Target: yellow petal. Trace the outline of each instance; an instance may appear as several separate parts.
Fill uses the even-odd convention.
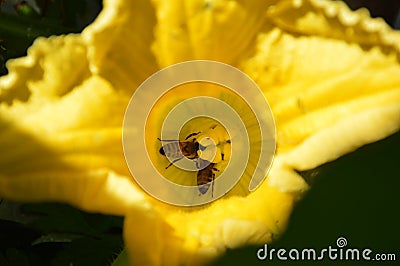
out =
[[[139,210],[134,209],[127,217],[125,223],[124,238],[128,247],[127,251],[133,265],[146,264],[159,265],[163,264],[174,265],[178,264],[203,265],[218,256],[224,253],[227,248],[236,248],[246,245],[270,242],[281,234],[286,227],[289,214],[298,198],[298,193],[281,192],[275,188],[264,183],[258,190],[247,197],[232,197],[228,199],[222,199],[206,208],[194,209],[184,209],[168,205],[156,204],[154,209]]]
[[[103,10],[95,21],[83,31],[82,36],[88,47],[88,55],[90,63],[90,68],[93,73],[103,76],[114,86],[118,89],[122,89],[132,92],[149,76],[157,70],[156,61],[151,52],[150,47],[153,40],[153,33],[155,22],[155,13],[152,6],[149,1],[141,0],[137,1],[109,0],[103,3],[104,7]]]
[[[61,96],[67,93],[89,76],[89,72],[88,63],[86,59],[86,48],[79,35],[71,35],[56,37],[51,37],[47,39],[39,38],[35,41],[33,46],[28,49],[28,56],[8,61],[7,66],[9,74],[0,78],[0,102],[6,102],[11,103],[15,100],[25,101],[29,98],[34,98],[38,100],[47,100]]]
[[[153,50],[156,55],[160,66],[164,67],[171,64],[192,59],[208,59],[220,61],[230,64],[234,64],[245,50],[252,42],[265,19],[265,12],[266,8],[272,1],[262,1],[258,0],[242,1],[227,1],[205,0],[185,1],[181,0],[165,1],[160,1],[154,0],[157,12],[157,24],[155,34],[155,42],[153,46]]]
[[[112,172],[128,175],[121,145],[122,119],[129,97],[115,92],[105,80],[95,76],[84,81],[81,86],[76,87],[62,96],[58,95],[56,90],[47,93],[42,91],[40,86],[46,81],[46,74],[37,78],[36,82],[31,85],[32,96],[24,103],[16,102],[10,106],[4,103],[0,106],[1,145],[4,152],[0,153],[0,195],[14,200],[25,201],[58,201],[67,202],[86,210],[122,215],[131,201],[143,193],[139,193],[132,183],[130,178],[116,175]],[[62,80],[52,81],[61,85]]]
[[[373,108],[356,114],[343,119],[332,127],[328,127],[320,131],[309,138],[296,148],[290,151],[285,158],[287,163],[298,170],[306,170],[314,168],[326,162],[331,161],[361,146],[384,138],[396,132],[400,129],[400,99],[396,99],[398,103],[377,108]]]
[[[1,197],[16,201],[25,202],[40,202],[47,201],[67,203],[86,211],[115,215],[125,215],[132,205],[143,205],[146,201],[142,191],[132,184],[131,180],[125,176],[121,176],[108,170],[88,171],[84,172],[80,171],[66,170],[61,174],[61,169],[58,171],[45,171],[23,175],[5,176],[0,174],[0,193]]]
[[[317,35],[322,37],[331,39],[333,38],[346,41],[354,42],[366,47],[370,47],[376,45],[389,50],[398,50],[400,46],[398,40],[400,33],[394,31],[380,18],[371,19],[368,10],[363,8],[356,11],[351,11],[344,2],[340,1],[302,0],[290,0],[286,1],[279,1],[278,4],[268,9],[267,15],[272,23],[287,32],[304,35]]]
[[[381,22],[367,17],[362,11],[353,13],[341,3],[308,0],[310,1],[281,1],[267,11],[271,26],[276,24],[280,28],[272,27],[259,34],[257,48],[249,58],[241,63],[241,67],[260,85],[271,105],[277,124],[278,153],[286,153],[325,129],[333,127],[350,116],[358,117],[372,108],[378,112],[385,107],[400,104],[400,66],[398,61],[399,49],[397,45],[400,35],[385,25],[373,28],[365,25],[381,24]],[[385,124],[385,128],[377,128],[374,132],[376,140],[392,134],[397,121],[393,119]],[[336,151],[336,147],[332,146],[326,153],[331,153],[325,161],[317,159],[319,154],[314,154],[316,162],[314,167],[329,160],[333,160],[344,153]],[[347,143],[347,153],[369,142]],[[349,24],[350,16],[355,16],[357,23]],[[356,127],[350,127],[354,134],[358,135]],[[319,29],[312,31],[312,24]],[[311,23],[311,16],[316,21]],[[381,36],[377,40],[374,36]]]
[[[137,205],[131,208],[127,214],[124,223],[124,240],[128,248],[127,251],[132,265],[177,265],[182,262],[182,253],[181,239],[176,236],[172,227],[165,222],[165,218],[158,213],[148,202],[147,204]]]

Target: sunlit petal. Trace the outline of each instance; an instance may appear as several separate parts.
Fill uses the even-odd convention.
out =
[[[150,48],[154,38],[153,33],[155,25],[155,12],[150,2],[143,0],[135,1],[111,0],[109,1],[104,1],[104,8],[96,20],[83,31],[82,36],[88,47],[88,55],[92,72],[105,77],[114,86],[118,89],[122,89],[132,92],[149,76],[157,70],[156,62]]]

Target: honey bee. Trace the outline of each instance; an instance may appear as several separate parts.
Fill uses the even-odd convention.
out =
[[[159,141],[164,142],[170,142],[160,147],[159,153],[164,156],[175,159],[165,168],[167,169],[173,164],[178,161],[184,158],[184,156],[188,158],[193,160],[199,158],[197,151],[203,148],[196,140],[196,138],[191,139],[193,140],[187,141],[187,140],[192,137],[197,135],[201,132],[195,132],[197,133],[192,133],[187,136],[184,141],[174,140],[162,140],[158,138]]]
[[[217,163],[216,163],[205,160],[199,157],[198,151],[204,151],[207,147],[201,145],[197,140],[195,136],[196,136],[202,132],[195,132],[197,133],[192,133],[187,136],[184,141],[174,140],[162,140],[158,138],[159,141],[168,143],[162,146],[159,151],[160,155],[167,156],[174,160],[164,169],[168,169],[171,165],[180,160],[185,156],[189,159],[196,160],[196,166],[199,170],[197,173],[197,184],[200,194],[199,196],[206,194],[211,185],[212,188],[212,197],[213,195],[214,189],[215,171],[220,171],[215,167]],[[224,160],[224,155],[225,154],[221,153],[222,160]],[[231,143],[231,141],[227,139],[226,143]],[[188,139],[193,138],[190,140]]]
[[[197,174],[197,183],[198,189],[201,194],[199,195],[203,195],[209,190],[211,183],[212,185],[212,195],[213,197],[215,175],[214,171],[220,171],[214,166],[217,164],[200,159],[200,165],[205,164],[209,164],[204,168],[199,170]]]

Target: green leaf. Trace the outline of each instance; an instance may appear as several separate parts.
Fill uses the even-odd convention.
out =
[[[57,255],[53,261],[54,265],[72,265],[76,266],[97,265],[110,265],[114,256],[115,258],[117,253],[121,250],[123,245],[122,238],[114,236],[108,236],[100,239],[86,238],[82,238],[74,240],[68,245],[59,253]]]
[[[24,253],[19,251],[19,250],[13,248],[9,248],[4,251],[5,252],[0,253],[0,265],[9,266],[29,266],[29,262],[28,258]]]
[[[117,258],[113,261],[112,266],[129,266],[129,261],[127,253],[125,249],[120,253],[119,253]]]

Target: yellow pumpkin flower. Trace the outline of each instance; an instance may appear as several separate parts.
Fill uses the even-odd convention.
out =
[[[128,256],[134,265],[154,265],[203,264],[219,256],[228,248],[236,248],[244,245],[270,243],[284,231],[294,205],[310,187],[297,172],[311,169],[335,159],[364,145],[382,139],[400,129],[400,33],[392,30],[380,19],[371,19],[365,10],[352,12],[341,2],[309,0],[259,0],[243,1],[233,0],[105,1],[103,10],[95,21],[81,33],[37,39],[25,57],[8,61],[9,75],[0,78],[0,197],[20,201],[50,201],[65,202],[86,211],[125,216],[124,237]],[[234,195],[222,198],[210,204],[194,208],[177,207],[156,200],[141,190],[130,175],[123,153],[122,142],[122,125],[125,109],[134,91],[145,79],[158,70],[176,63],[195,59],[215,60],[235,66],[251,77],[261,88],[271,107],[276,124],[277,149],[272,167],[267,178],[258,189],[247,195]]]

